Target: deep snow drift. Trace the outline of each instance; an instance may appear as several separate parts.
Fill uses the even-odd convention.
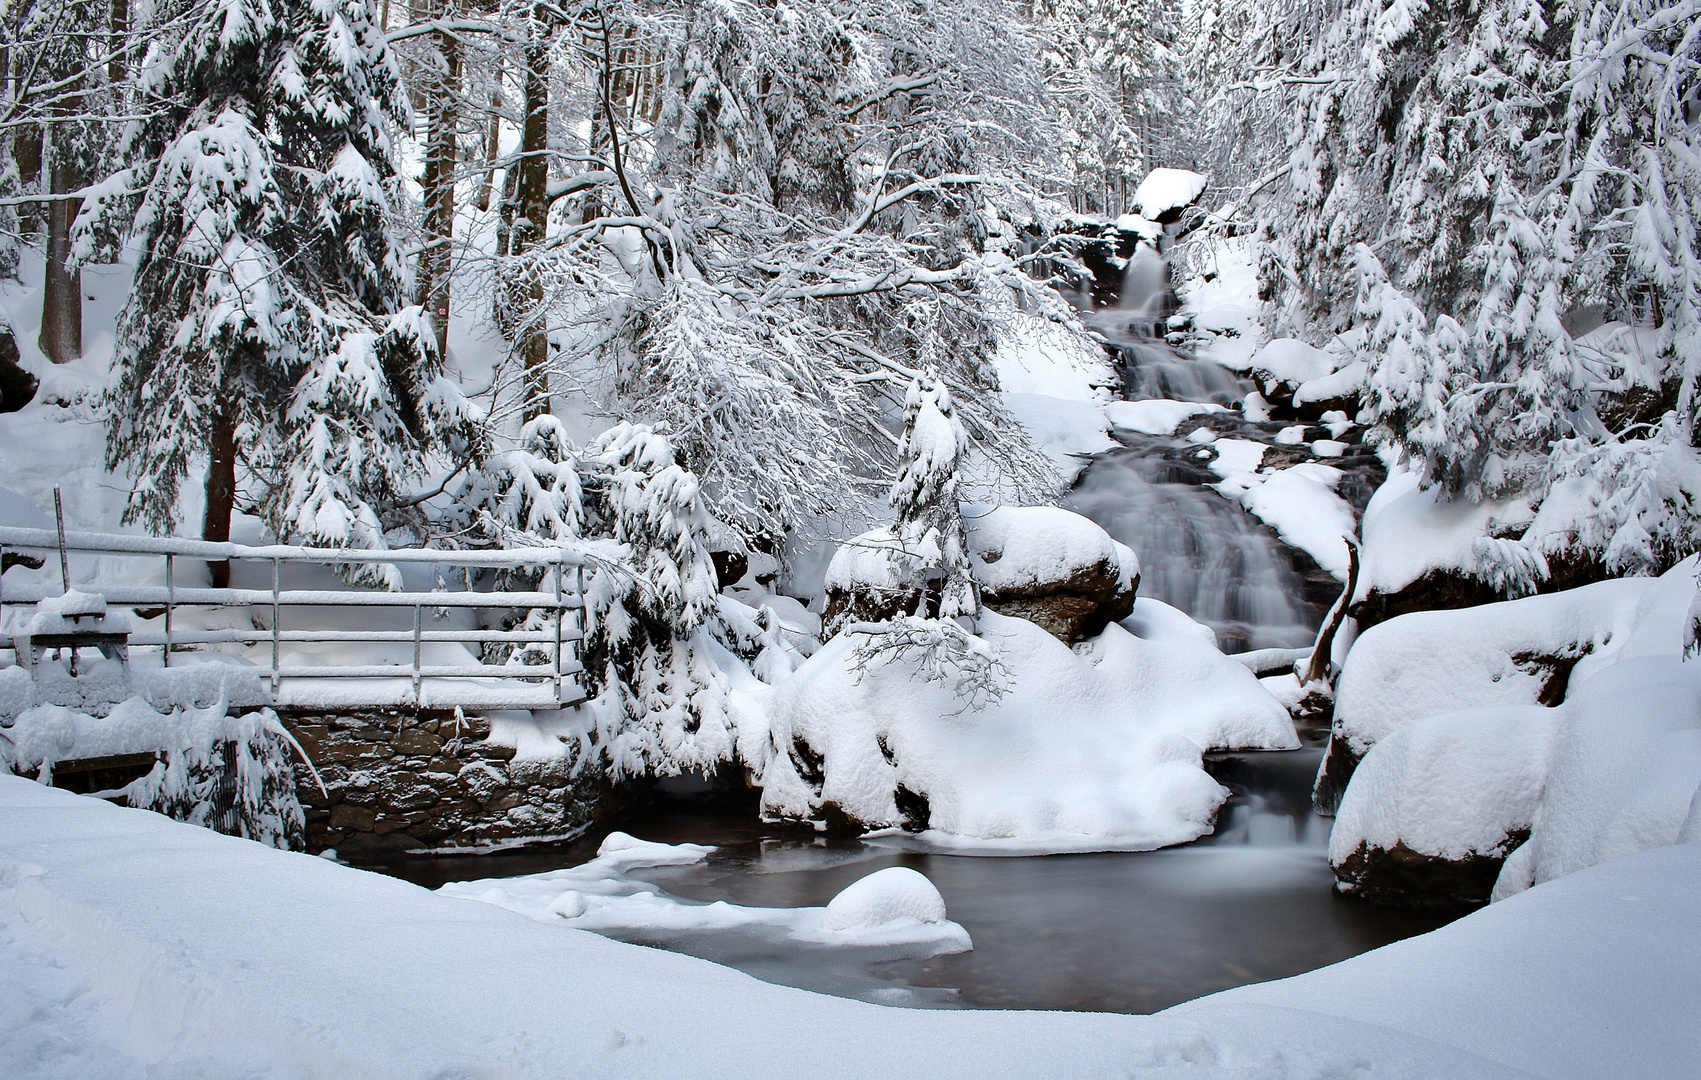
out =
[[[215,1076],[281,1078],[373,1076],[612,1077],[1060,1077],[1122,1075],[1222,1077],[1677,1077],[1701,1073],[1701,909],[1691,885],[1701,871],[1701,845],[1658,848],[1547,883],[1437,931],[1296,978],[1217,994],[1153,1016],[898,1010],[773,986],[700,960],[624,944],[381,877],[0,776],[0,1074],[24,1080]]]

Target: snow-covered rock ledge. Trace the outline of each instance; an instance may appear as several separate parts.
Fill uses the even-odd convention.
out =
[[[1669,1077],[1701,1075],[1701,949],[1701,844],[1661,848],[1607,863],[1538,887],[1441,929],[1296,978],[1217,994],[1152,1016],[899,1010],[774,986],[694,958],[627,945],[380,877],[0,775],[0,1075],[22,1080],[241,1075],[256,1078],[382,1076],[673,1077],[873,1078],[1175,1076],[1528,1078]]]

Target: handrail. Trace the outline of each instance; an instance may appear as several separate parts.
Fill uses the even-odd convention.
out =
[[[271,645],[270,663],[257,669],[281,705],[289,695],[283,680],[342,679],[349,692],[338,692],[339,706],[384,705],[559,708],[584,700],[581,687],[566,680],[584,669],[570,654],[583,635],[584,550],[565,546],[476,551],[433,549],[343,549],[276,545],[260,546],[119,534],[65,533],[45,530],[0,526],[0,549],[57,550],[120,556],[164,557],[166,585],[94,585],[111,606],[163,610],[163,627],[139,629],[128,636],[129,644],[161,647],[161,664],[169,668],[173,651],[185,646],[218,644]],[[541,588],[521,591],[415,591],[372,589],[282,589],[279,570],[284,562],[337,566],[405,563],[483,569],[543,567],[550,577]],[[404,609],[414,613],[407,630],[282,629],[280,614],[283,607]],[[174,562],[181,557],[208,561],[261,560],[272,564],[272,589],[177,587]],[[530,630],[425,629],[425,609],[537,609],[555,613],[547,628]],[[425,663],[423,646],[437,643],[554,645],[548,664]],[[285,644],[412,644],[411,662],[398,664],[289,662],[280,651]],[[262,608],[270,615],[268,629],[175,630],[172,616],[183,607]],[[43,582],[6,586],[0,581],[0,608],[31,604],[60,594],[60,588]],[[421,683],[430,680],[524,680],[551,684],[517,698],[516,691]],[[0,648],[18,649],[13,637],[0,631]],[[570,611],[580,611],[577,628],[563,626]],[[410,683],[405,695],[391,689],[397,679]],[[302,689],[304,697],[323,697],[323,691]]]
[[[336,565],[355,563],[418,563],[481,568],[500,568],[547,565],[580,566],[589,558],[584,551],[571,547],[541,547],[480,550],[409,548],[390,549],[322,548],[285,545],[255,546],[172,537],[66,532],[65,550],[107,554],[176,555],[216,561],[239,559],[297,561]],[[60,544],[54,530],[0,526],[0,547],[34,550],[57,550]]]

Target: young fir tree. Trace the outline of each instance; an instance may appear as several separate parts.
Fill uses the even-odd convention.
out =
[[[958,470],[969,444],[958,419],[947,387],[929,376],[913,381],[906,399],[904,429],[899,447],[899,471],[888,498],[898,517],[894,530],[901,550],[915,565],[910,577],[922,590],[921,606],[914,614],[932,618],[979,617],[979,592],[971,575],[958,495]]]
[[[84,258],[131,239],[141,254],[123,317],[108,436],[109,467],[128,466],[137,480],[124,517],[163,532],[173,526],[183,480],[197,460],[206,460],[205,538],[228,539],[239,460],[255,485],[251,497],[279,538],[332,546],[384,547],[382,512],[425,467],[425,455],[434,448],[476,451],[478,415],[442,371],[430,322],[419,307],[404,306],[404,269],[391,203],[396,187],[388,127],[408,120],[408,104],[369,0],[285,0],[268,6],[221,0],[210,4],[161,4],[152,16],[180,30],[152,47],[140,77],[145,95],[179,103],[164,115],[137,127],[127,148],[130,168],[99,188],[78,224]],[[126,187],[145,190],[129,220]]]

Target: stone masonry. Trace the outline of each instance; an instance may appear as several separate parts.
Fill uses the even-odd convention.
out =
[[[298,797],[305,811],[307,848],[316,852],[335,847],[341,855],[371,855],[446,848],[478,847],[520,840],[571,837],[612,809],[616,793],[604,777],[571,777],[569,760],[515,760],[515,750],[487,742],[491,727],[485,718],[440,711],[370,711],[332,714],[300,712],[281,714],[284,723],[310,757],[326,789],[323,793],[310,770],[297,761]]]

